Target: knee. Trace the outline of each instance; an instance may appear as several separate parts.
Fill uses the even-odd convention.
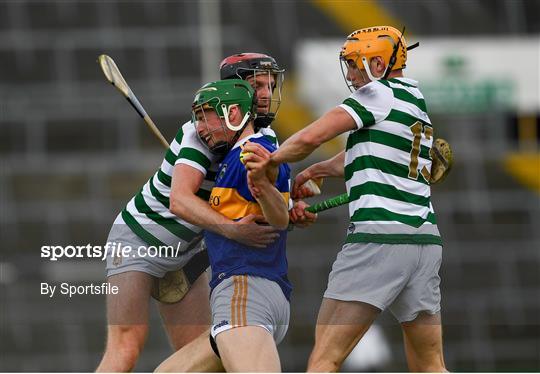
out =
[[[106,349],[106,355],[111,354],[115,356],[115,361],[128,370],[133,368],[145,343],[148,332],[148,325],[131,325],[129,326],[112,326],[109,331]]]
[[[308,365],[307,372],[337,372],[341,366],[336,360],[332,360],[324,358],[322,359],[317,359],[309,360]]]
[[[419,372],[443,373],[448,372],[444,365],[445,364],[430,364],[432,363],[428,364],[422,365],[424,364],[417,365],[415,369],[410,371]]]
[[[416,357],[409,362],[409,367],[410,371],[417,372],[447,372],[444,362],[443,357],[436,356],[438,357],[426,357],[422,358]]]
[[[177,351],[181,349],[199,337],[203,334],[205,334],[205,339],[208,340],[208,325],[179,325],[181,326],[166,327],[172,344],[175,351]]]
[[[412,371],[419,373],[447,373],[448,371],[444,365],[444,362],[440,362],[434,361],[432,362],[416,362],[414,366],[414,368],[409,368],[411,372]]]
[[[345,358],[342,352],[338,352],[337,350],[327,350],[324,352],[314,350],[311,355],[308,361],[308,365],[307,372],[338,372]]]
[[[310,360],[308,364],[307,372],[336,372],[339,370],[340,366],[335,361],[323,360]]]

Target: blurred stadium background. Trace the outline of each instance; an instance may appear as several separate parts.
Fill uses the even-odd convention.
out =
[[[420,39],[421,47],[411,52],[407,75],[421,82],[437,137],[447,138],[454,148],[456,163],[447,181],[433,188],[433,199],[445,245],[442,270],[443,314],[447,367],[453,371],[540,371],[540,198],[539,116],[540,2],[533,0],[287,1],[283,0],[161,1],[0,1],[0,155],[1,159],[0,222],[0,371],[93,371],[104,347],[105,327],[104,297],[50,298],[40,295],[39,282],[95,282],[104,280],[104,263],[90,260],[48,262],[39,257],[41,245],[102,244],[117,213],[161,163],[162,147],[118,93],[107,84],[95,60],[101,52],[113,56],[128,82],[167,139],[172,139],[179,125],[188,119],[192,94],[203,82],[217,78],[218,62],[225,56],[245,50],[272,54],[287,70],[284,100],[275,128],[281,141],[348,95],[336,59],[344,37],[355,29],[380,24],[406,25],[409,43]],[[329,272],[348,224],[345,207],[322,213],[316,228],[291,233],[289,252],[290,275],[295,287],[292,304],[292,324],[280,350],[284,371],[303,371],[311,347],[316,314]],[[400,329],[390,315],[381,316],[374,340],[359,349],[365,357],[346,366],[348,370],[406,371]],[[151,333],[136,371],[151,371],[171,352],[154,312]],[[344,191],[342,181],[326,181],[324,197]],[[340,145],[336,142],[308,160],[312,162],[334,154]]]

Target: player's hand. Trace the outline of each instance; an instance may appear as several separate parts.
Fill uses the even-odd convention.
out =
[[[258,225],[257,222],[265,222],[264,216],[258,215],[250,214],[240,220],[226,226],[227,233],[226,237],[230,239],[251,247],[264,248],[275,241],[279,236],[278,230],[269,225]]]
[[[244,163],[247,170],[251,173],[250,178],[252,182],[256,184],[257,181],[262,179],[264,175],[273,186],[276,182],[279,170],[278,165],[274,165],[271,161],[271,153],[258,143],[248,142],[243,146],[244,158]]]
[[[304,170],[295,177],[292,189],[292,199],[302,199],[312,197],[315,195],[311,189],[304,185],[307,181],[311,179],[312,177],[311,173],[308,168]]]
[[[277,179],[278,171],[277,166],[275,169],[269,166],[269,162],[271,154],[266,148],[257,143],[246,142],[243,147],[243,162],[247,170],[248,187],[253,197],[260,198],[261,190],[260,186],[265,183],[269,183],[273,186]]]
[[[310,226],[315,222],[317,218],[317,214],[312,213],[304,210],[310,206],[310,205],[301,200],[294,202],[294,205],[290,212],[290,219],[293,224],[298,227],[304,228]]]

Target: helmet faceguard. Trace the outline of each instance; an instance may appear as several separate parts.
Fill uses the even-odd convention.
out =
[[[355,31],[348,36],[340,52],[339,58],[341,63],[342,71],[347,85],[352,92],[355,88],[347,82],[346,75],[347,67],[353,64],[364,73],[365,73],[370,81],[373,81],[387,78],[391,71],[400,70],[406,68],[407,51],[418,46],[418,42],[414,46],[407,47],[406,41],[403,35],[405,29],[401,32],[393,27],[389,26],[377,26],[362,29]],[[371,72],[369,65],[371,59],[378,56],[384,60],[386,68],[381,77],[374,77]]]
[[[275,118],[281,102],[281,95],[284,76],[284,70],[279,67],[273,57],[264,54],[254,53],[240,53],[228,57],[223,60],[220,65],[220,75],[221,79],[238,79],[249,80],[256,91],[259,84],[268,84],[269,97],[265,98],[259,95],[259,106],[255,120],[255,126],[256,130],[262,127],[268,127]],[[262,108],[262,103],[267,103],[266,108]]]
[[[198,90],[194,99],[192,106],[192,120],[197,129],[197,133],[200,139],[213,153],[222,155],[228,152],[236,142],[247,124],[254,118],[254,107],[256,104],[255,91],[248,82],[238,79],[229,79],[208,83]],[[238,106],[243,116],[241,122],[235,125],[230,122],[229,115],[232,108]],[[205,112],[209,110],[214,111],[220,122],[219,126],[210,123]],[[204,126],[202,136],[199,130],[199,126]]]

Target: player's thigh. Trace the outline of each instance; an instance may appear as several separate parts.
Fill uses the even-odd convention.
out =
[[[214,352],[210,344],[209,337],[209,330],[207,330],[190,343],[185,346],[181,349],[177,351],[163,362],[156,370],[156,372],[221,372],[224,370],[220,359]]]
[[[107,295],[107,321],[108,319],[106,346],[105,353],[97,370],[101,372],[120,371],[130,370],[134,365],[145,343],[148,332],[148,309],[152,276],[145,273],[134,271],[130,271],[108,277],[108,282],[114,286],[118,287],[118,294]]]
[[[106,243],[118,249],[107,253],[106,263],[107,279],[110,284],[118,288],[118,293],[107,295],[107,313],[109,325],[125,325],[146,324],[148,319],[148,307],[154,278],[162,276],[160,269],[156,262],[149,258],[139,255],[135,249],[146,245],[121,219],[121,214],[112,226]],[[129,247],[134,250],[125,256],[117,250]]]
[[[439,270],[442,262],[442,247],[438,245],[416,245],[417,259],[417,265],[415,269],[411,274],[405,286],[396,298],[389,308],[391,312],[396,318],[401,323],[415,320],[420,313],[427,313],[432,315],[440,312],[441,307],[440,303],[441,299]]]
[[[281,287],[275,282],[261,277],[248,275],[235,275],[225,279],[214,288],[210,300],[212,311],[212,325],[211,333],[214,338],[221,332],[241,326],[258,326],[267,330],[273,338],[276,344],[280,343],[285,336],[288,328],[290,316],[290,305]]]
[[[384,311],[392,303],[405,286],[410,275],[414,270],[418,261],[416,248],[410,248],[406,246],[375,243],[346,243],[338,254],[328,278],[328,285],[323,297],[331,299],[356,301],[370,304]]]
[[[220,333],[216,336],[216,341],[221,357],[224,368],[229,372],[281,372],[281,367],[279,357],[274,339],[267,329],[259,326],[244,326],[227,330]]]
[[[179,302],[171,304],[159,303],[159,309],[166,329],[172,344],[176,351],[199,336],[209,328],[211,321],[211,315],[209,301],[209,292],[208,279],[204,271],[191,286],[188,292]]]
[[[442,331],[442,327],[440,314],[438,313],[432,315],[427,313],[420,313],[414,321],[401,323],[403,334],[406,354],[410,371],[428,371],[437,372],[445,370],[443,354]]]
[[[353,301],[344,301],[327,298],[323,298],[318,317],[315,336],[315,345],[311,355],[308,370],[314,370],[325,362],[337,362],[339,366],[342,361],[346,358],[380,313],[380,310],[374,306],[366,303]]]
[[[118,290],[118,294],[111,294],[107,295],[107,314],[108,324],[113,326],[118,325],[134,325],[147,324],[148,318],[148,309],[153,277],[146,273],[138,271],[129,271],[110,276],[107,278],[111,286],[116,286]]]

